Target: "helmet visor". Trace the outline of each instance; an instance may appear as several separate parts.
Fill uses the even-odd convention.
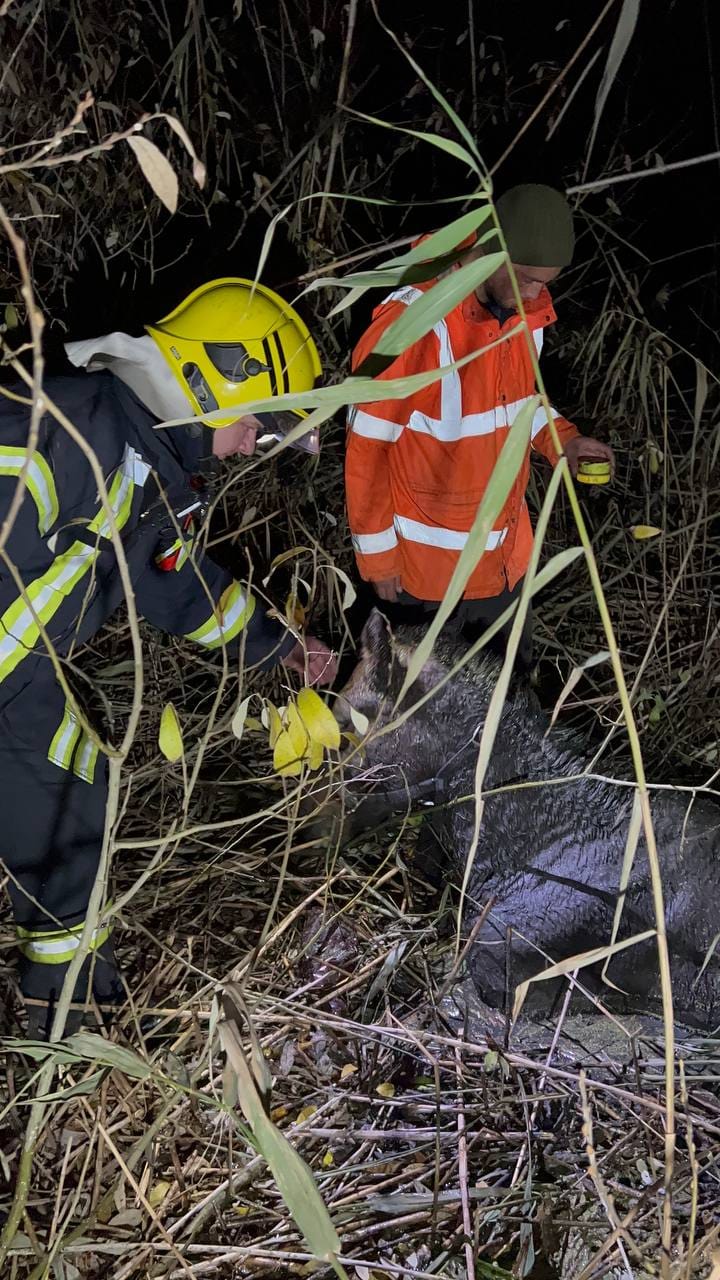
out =
[[[297,427],[302,420],[300,416],[289,410],[275,413],[263,413],[256,415],[257,419],[262,425],[263,431],[258,433],[256,440],[256,448],[261,451],[267,451],[275,445],[285,439],[287,435]],[[320,452],[319,430],[312,429],[293,441],[289,447],[315,455]]]

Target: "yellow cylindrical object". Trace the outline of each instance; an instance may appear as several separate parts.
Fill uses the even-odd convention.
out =
[[[595,462],[587,460],[580,460],[578,466],[577,479],[580,483],[594,485],[604,485],[610,482],[611,475],[610,462]]]

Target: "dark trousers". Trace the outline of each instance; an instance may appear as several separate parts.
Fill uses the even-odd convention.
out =
[[[522,586],[522,580],[511,590],[507,589],[497,596],[481,599],[462,599],[444,626],[446,631],[456,634],[469,645],[475,642],[483,633],[519,596]],[[378,606],[385,614],[392,625],[426,625],[439,609],[439,602],[419,600],[405,592],[401,592],[396,603],[379,601]],[[525,620],[516,659],[515,667],[517,671],[528,672],[532,664],[532,613],[529,607]],[[507,642],[513,619],[495,635],[488,648],[504,657]]]
[[[0,861],[9,874],[8,887],[23,951],[27,951],[23,931],[52,933],[60,928],[71,929],[84,919],[102,845],[107,795],[107,757],[96,751],[79,724],[69,718],[64,695],[48,659],[32,655],[0,687]],[[57,986],[65,967],[48,961],[38,965],[26,961],[21,965],[22,985],[27,995],[45,996],[45,986]]]

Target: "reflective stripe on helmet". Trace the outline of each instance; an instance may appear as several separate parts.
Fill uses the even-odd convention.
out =
[[[79,947],[84,924],[81,923],[68,929],[49,930],[29,930],[17,925],[16,931],[18,942],[21,952],[28,961],[40,964],[64,964],[70,961]],[[104,918],[92,933],[89,950],[96,951],[107,941],[112,931],[112,923]],[[105,910],[108,911],[111,905],[109,902]]]
[[[58,519],[59,505],[52,471],[43,456],[38,452],[31,454],[27,449],[13,446],[1,446],[0,451],[0,476],[19,476],[25,467],[27,489],[37,508],[38,516],[38,530],[41,535],[46,535]]]
[[[223,595],[216,609],[208,620],[191,633],[187,634],[185,638],[200,644],[209,649],[214,649],[235,639],[252,617],[256,606],[255,598],[250,594],[246,595],[239,583],[233,582]]]

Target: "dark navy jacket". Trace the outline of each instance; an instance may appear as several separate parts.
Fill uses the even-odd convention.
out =
[[[29,407],[26,386],[0,387],[0,539],[24,467],[27,485],[0,557],[0,703],[37,672],[39,659],[49,666],[46,637],[60,657],[94,635],[125,598],[107,514],[84,443],[96,456],[128,564],[137,610],[151,624],[171,634],[186,636],[210,652],[226,646],[231,656],[242,643],[246,665],[271,666],[296,643],[283,626],[270,617],[250,592],[210,559],[193,540],[193,527],[201,505],[190,480],[202,450],[202,433],[191,428],[157,429],[157,420],[122,382],[108,372],[46,379],[43,390],[83,438],[77,442],[49,411],[42,415],[36,449],[28,450]]]

